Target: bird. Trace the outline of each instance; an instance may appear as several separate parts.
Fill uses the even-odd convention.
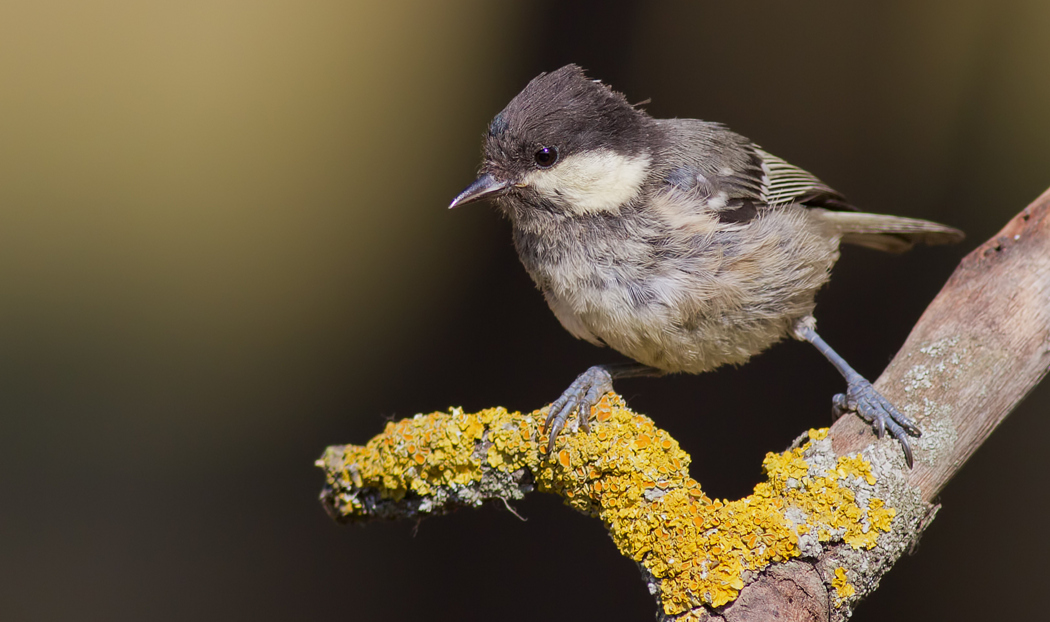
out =
[[[619,378],[707,372],[724,365],[739,365],[788,336],[811,343],[841,373],[848,387],[832,399],[834,416],[855,412],[882,438],[887,430],[900,444],[909,468],[914,462],[908,438],[922,435],[918,425],[898,410],[818,335],[814,318],[815,294],[828,280],[842,242],[896,253],[918,244],[958,243],[964,236],[958,229],[925,220],[861,212],[822,180],[776,156],[719,123],[684,118],[658,119],[573,63],[533,78],[489,124],[483,146],[483,161],[476,179],[451,202],[450,209],[489,198],[510,221],[518,257],[562,326],[576,338],[616,350],[633,362],[591,366],[550,405],[543,427],[548,435],[548,456],[572,413],[577,413],[575,429],[589,433],[590,410]]]

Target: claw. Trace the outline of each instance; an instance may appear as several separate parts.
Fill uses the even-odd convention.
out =
[[[880,439],[884,438],[886,429],[884,419],[880,417],[876,417],[874,421],[875,431],[877,438]]]
[[[553,455],[554,445],[558,434],[563,430],[570,415],[574,411],[578,414],[575,426],[577,432],[581,428],[586,432],[590,432],[589,419],[591,407],[598,402],[605,393],[612,391],[612,377],[609,371],[601,366],[595,366],[582,373],[559,398],[553,402],[548,410],[548,415],[544,423],[544,431],[549,433],[547,456]]]
[[[833,400],[833,409],[843,408],[854,411],[863,419],[871,424],[878,438],[883,438],[887,430],[902,446],[909,469],[913,466],[913,456],[908,440],[908,435],[917,437],[922,434],[916,424],[900,412],[865,379],[858,375],[848,379],[848,390],[843,400],[837,395]]]

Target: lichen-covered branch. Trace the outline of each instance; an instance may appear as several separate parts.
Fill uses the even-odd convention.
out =
[[[718,608],[733,600],[742,588],[771,564],[802,556],[817,557],[830,545],[840,543],[854,550],[873,550],[881,534],[889,532],[898,511],[885,502],[888,492],[867,460],[860,456],[833,457],[827,429],[810,431],[803,446],[780,454],[769,453],[763,464],[767,477],[748,498],[733,501],[709,499],[688,472],[689,456],[648,418],[629,411],[619,396],[608,394],[595,406],[591,434],[563,434],[550,460],[545,454],[546,436],[537,430],[543,411],[523,415],[495,408],[471,415],[457,411],[424,415],[387,425],[387,430],[364,446],[330,447],[320,462],[328,474],[323,502],[336,519],[350,521],[380,518],[412,518],[496,498],[518,498],[532,488],[561,495],[569,506],[602,520],[622,554],[641,564],[652,578],[665,615],[678,616],[706,605]],[[836,600],[847,601],[854,589],[840,577],[835,587]]]
[[[776,615],[788,619],[844,619],[903,553],[912,547],[935,513],[934,496],[976,447],[1047,372],[1050,353],[1050,191],[1020,215],[1001,234],[966,258],[916,327],[908,341],[877,385],[898,407],[918,421],[924,433],[916,444],[916,468],[908,471],[896,443],[878,440],[855,417],[844,417],[830,430],[810,430],[787,452],[767,454],[763,464],[766,476],[750,496],[737,500],[711,500],[688,474],[689,456],[648,418],[628,410],[620,397],[610,393],[593,409],[591,433],[562,433],[551,456],[546,455],[546,437],[539,429],[546,412],[512,413],[498,407],[473,414],[457,411],[421,415],[394,423],[363,446],[331,446],[317,463],[327,472],[322,502],[333,517],[341,521],[410,518],[442,513],[459,506],[476,506],[490,499],[516,499],[533,490],[558,494],[572,507],[601,520],[621,553],[640,564],[664,620],[761,620]]]

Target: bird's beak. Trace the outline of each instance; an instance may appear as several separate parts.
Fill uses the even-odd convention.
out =
[[[498,180],[489,173],[485,173],[480,176],[454,199],[449,206],[450,209],[465,204],[470,203],[489,196],[497,196],[509,187],[510,183]]]

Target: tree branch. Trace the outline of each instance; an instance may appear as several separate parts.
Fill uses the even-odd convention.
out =
[[[648,418],[629,411],[618,396],[609,393],[594,409],[591,433],[560,435],[553,456],[546,456],[546,436],[538,431],[544,410],[523,415],[496,408],[469,415],[459,411],[421,415],[395,423],[364,446],[330,446],[318,463],[327,473],[321,501],[339,522],[420,517],[495,499],[517,499],[534,489],[559,494],[569,506],[602,520],[621,553],[639,563],[663,620],[841,620],[849,617],[855,604],[876,589],[880,578],[902,554],[912,548],[937,511],[933,499],[965,461],[1047,372],[1050,362],[1050,190],[1011,221],[1002,232],[966,257],[917,324],[907,341],[875,386],[921,426],[924,435],[915,442],[916,467],[908,471],[896,441],[876,439],[868,426],[855,417],[843,417],[829,430],[809,430],[787,452],[767,454],[763,464],[767,479],[743,500],[711,500],[688,474],[689,456]]]

